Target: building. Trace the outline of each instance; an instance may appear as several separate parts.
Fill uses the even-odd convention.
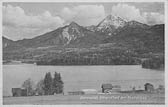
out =
[[[93,94],[97,94],[99,92],[97,90],[93,89],[82,89],[82,92],[84,92],[84,94],[90,94],[88,95]]]
[[[73,92],[68,92],[68,95],[84,95],[84,92],[82,91],[71,91]]]
[[[149,92],[153,92],[154,90],[154,86],[152,84],[148,83],[147,83],[143,86],[145,87],[145,91]]]
[[[12,88],[12,93],[13,97],[20,96],[21,96],[21,92],[22,93],[20,88]]]
[[[21,89],[21,96],[27,96],[27,90],[25,89]]]
[[[156,89],[157,93],[165,93],[165,87],[162,85],[158,85],[160,86]]]
[[[16,88],[12,88],[12,93],[13,97],[26,96],[27,96],[27,90],[26,89]]]
[[[117,85],[113,85],[115,86],[112,86],[112,92],[120,92],[121,90],[121,86]]]
[[[112,90],[112,84],[102,84],[101,89],[102,87],[102,93],[108,93],[108,91]]]

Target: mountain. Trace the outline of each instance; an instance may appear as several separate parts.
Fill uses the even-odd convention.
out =
[[[134,21],[130,21],[125,24],[126,27],[133,27],[136,28],[134,27],[143,28],[149,28],[149,25],[138,22],[133,20]]]
[[[100,43],[102,37],[101,36],[101,35],[95,33],[81,26],[74,22],[71,22],[69,25],[62,27],[50,32],[44,34],[34,38],[31,39],[27,39],[16,41],[20,44],[22,44],[22,46],[29,47],[38,47],[55,46],[68,46],[73,44],[77,45],[88,45],[98,43]]]
[[[163,24],[159,25],[150,26],[134,21],[132,21],[130,22],[122,28],[117,30],[115,33],[115,35],[107,38],[104,41],[104,43],[114,43],[114,42],[118,45],[122,47],[128,47],[137,51],[144,52],[142,51],[149,52],[163,52],[164,50],[164,26]]]
[[[3,36],[2,39],[2,44],[3,42],[2,46],[3,44],[3,49],[6,50],[15,50],[20,48],[23,47],[16,42],[7,38]]]
[[[113,32],[112,34],[113,36],[124,30],[128,30],[126,29],[131,30],[129,29],[136,30],[145,30],[149,28],[150,28],[150,26],[146,24],[141,23],[133,20],[134,21],[130,21],[126,23],[123,27],[120,27]]]
[[[133,56],[136,57],[145,57],[142,55],[149,55],[157,53],[161,53],[164,54],[164,24],[151,26],[135,21],[131,21],[127,22],[119,17],[115,16],[109,15],[96,26],[89,26],[85,27],[81,26],[74,22],[72,22],[68,25],[56,29],[31,39],[26,39],[15,41],[10,40],[4,37],[3,38],[3,59],[34,59],[34,58],[38,60],[42,58],[50,59],[64,57],[62,58],[68,57],[70,61],[76,56],[83,58],[84,62],[88,57],[92,57],[92,59],[87,59],[90,60],[95,59],[96,56],[101,61],[108,60],[108,58],[119,60],[122,62],[123,55],[125,60],[124,65],[128,61],[127,59]],[[134,63],[134,58],[132,60]],[[121,64],[120,62],[116,63]],[[121,60],[120,59],[121,56]]]
[[[97,31],[101,32],[105,34],[112,35],[113,32],[117,29],[122,27],[126,25],[127,22],[123,19],[117,16],[110,15],[108,16],[103,20],[95,27],[97,27]]]
[[[13,44],[14,41],[11,40],[6,38],[6,37],[3,36],[2,38],[3,44],[3,48],[5,48]]]
[[[89,30],[94,32],[98,31],[97,26],[93,25],[89,26],[84,27]]]
[[[86,28],[89,30],[103,34],[111,36],[112,35],[114,35],[118,32],[124,27],[132,27],[136,28],[134,27],[139,28],[139,27],[143,28],[147,28],[149,27],[148,25],[132,20],[134,21],[127,21],[117,16],[111,15],[109,15],[104,19],[96,26],[92,25],[93,26],[87,26]]]

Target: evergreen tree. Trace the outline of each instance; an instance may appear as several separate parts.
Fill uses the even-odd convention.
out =
[[[58,94],[59,93],[63,93],[63,81],[62,81],[60,73],[55,72],[53,80],[53,92]]]
[[[64,84],[61,77],[60,73],[58,73],[58,93],[63,93],[63,84]]]
[[[58,88],[58,74],[59,73],[55,72],[53,80],[53,88],[54,92],[53,90],[54,93],[59,93],[57,92]]]
[[[52,93],[52,77],[50,72],[49,72],[47,73],[46,74],[44,80],[44,89],[45,95],[51,95]]]

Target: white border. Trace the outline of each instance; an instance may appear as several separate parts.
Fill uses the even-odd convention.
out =
[[[0,0],[3,2],[96,2],[94,3],[99,2],[165,2],[168,0]]]
[[[168,30],[168,0],[21,0],[23,1],[19,0],[0,0],[0,11],[1,9],[0,16],[0,29],[1,27],[0,32],[0,33],[2,37],[2,3],[5,2],[84,2],[82,3],[87,2],[164,2],[165,4],[165,105],[112,105],[114,104],[110,105],[3,105],[2,94],[2,88],[3,90],[2,85],[3,80],[2,77],[2,38],[1,36],[0,39],[0,56],[1,54],[0,59],[0,107],[1,105],[6,106],[15,106],[19,107],[24,106],[30,107],[35,106],[39,107],[43,106],[54,107],[54,106],[61,107],[69,106],[74,107],[79,106],[84,107],[88,106],[86,107],[95,106],[100,107],[104,106],[102,107],[116,106],[114,107],[124,106],[141,107],[141,106],[148,107],[158,107],[167,106],[168,104],[168,100],[167,96],[168,96],[167,94],[168,90],[168,76],[167,69],[168,69],[166,65],[168,65],[168,52],[167,48],[168,44],[168,36],[167,38],[168,33],[167,28]]]
[[[3,91],[1,90],[3,90],[2,86],[3,82],[2,79],[3,81],[2,76],[3,78],[2,71],[2,37],[0,37],[0,56],[1,54],[0,59],[0,104],[2,104],[3,98],[2,99],[3,95],[2,96]],[[0,34],[2,35],[2,9],[1,11],[2,7],[2,3],[0,1],[0,11],[1,9],[0,16],[0,31],[1,33]]]
[[[168,44],[168,39],[167,34],[168,36],[168,29],[167,31],[168,27],[168,1],[166,0],[165,5],[165,101],[165,105],[168,105],[168,97],[167,99],[168,95],[168,73],[167,72],[168,66],[167,67],[166,65],[168,65],[168,62],[167,63],[168,59],[168,46],[167,48]]]

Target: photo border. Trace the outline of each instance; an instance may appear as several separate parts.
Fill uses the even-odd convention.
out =
[[[116,106],[114,107],[127,106],[138,107],[142,106],[147,107],[156,107],[167,106],[168,100],[167,98],[168,94],[168,74],[167,72],[168,66],[167,67],[166,65],[168,65],[168,47],[168,40],[167,35],[168,37],[168,30],[167,32],[168,26],[168,0],[21,0],[4,0],[0,1],[0,10],[1,8],[0,17],[0,31],[1,35],[2,36],[2,5],[3,2],[52,2],[56,3],[63,2],[83,2],[81,3],[88,2],[164,2],[165,9],[164,16],[165,16],[165,105],[150,105],[152,104],[146,105],[126,105],[128,104],[120,105],[112,105],[114,104],[106,105],[75,105],[57,105],[4,105],[5,106],[14,106],[18,107],[23,106],[30,106],[30,107],[34,106],[45,107],[43,106],[52,107],[56,106],[59,107],[63,107],[70,106],[74,107],[75,106],[86,107],[91,106],[102,107]],[[0,40],[0,56],[1,54],[0,61],[0,97],[0,104],[3,105],[3,95],[2,97],[3,85],[2,86],[3,82],[2,60],[2,37],[1,37]]]

